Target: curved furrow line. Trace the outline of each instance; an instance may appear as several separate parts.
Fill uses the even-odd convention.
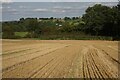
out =
[[[4,51],[3,52],[7,54],[8,53],[14,53],[18,52],[27,48],[28,49],[34,48],[33,49],[37,47],[40,48],[38,47],[42,47],[52,46],[50,45],[54,46],[54,43],[53,45],[51,44],[47,44],[48,45],[46,46],[46,44],[32,44],[34,45],[19,45],[20,47],[19,49],[17,45],[15,48],[14,48],[7,51],[2,50]],[[4,50],[5,45],[3,48]],[[28,48],[28,46],[29,46],[29,47]],[[3,55],[4,55],[4,54],[3,53]]]
[[[42,56],[43,57],[37,58],[24,64],[19,66],[17,66],[17,68],[11,71],[9,71],[9,73],[13,73],[13,75],[11,75],[10,77],[14,76],[17,77],[17,74],[14,74],[14,73],[16,73],[17,70],[17,73],[20,73],[18,74],[18,78],[20,76],[24,77],[24,78],[27,78],[30,77],[30,75],[34,74],[36,72],[36,70],[38,70],[38,68],[40,68],[43,67],[45,64],[48,63],[51,59],[54,59],[55,55],[53,56],[53,54],[49,54],[45,56]],[[30,66],[30,67],[26,67],[26,66]],[[34,65],[32,65],[34,63]],[[26,70],[28,71],[26,72]],[[27,76],[26,74],[28,74]],[[56,53],[55,54],[57,55]],[[7,72],[6,73],[7,74]],[[39,67],[38,67],[39,66]],[[37,69],[36,68],[37,68]],[[9,75],[9,74],[8,75]],[[20,75],[19,74],[20,74]]]
[[[98,68],[101,75],[103,79],[108,78],[109,78],[109,77],[105,70],[103,69],[105,69],[103,65],[103,62],[101,60],[102,57],[100,57],[97,55],[95,55],[99,57],[95,58],[97,57],[94,57],[94,61],[98,64]],[[92,54],[91,56],[93,57]]]
[[[76,57],[76,54],[78,53],[78,50],[76,49],[75,52],[73,53],[73,51],[71,52],[71,48],[70,51],[65,52],[64,59],[65,59],[63,62],[61,62],[61,64],[60,64],[61,66],[59,66],[57,68],[55,68],[55,70],[53,70],[53,72],[51,74],[51,76],[56,78],[56,77],[61,77],[61,78],[70,78],[68,77],[69,76],[70,69],[73,70],[71,69],[72,66],[70,65],[73,64],[72,62],[74,62],[73,60],[74,60],[75,57]],[[57,70],[60,72],[57,72]],[[72,76],[70,76],[71,78]],[[61,66],[63,66],[61,67]],[[72,46],[73,47],[73,46]],[[76,52],[77,52],[77,53]],[[69,55],[69,56],[68,55]]]
[[[59,48],[57,49],[56,49],[46,53],[47,54],[39,55],[37,56],[32,58],[18,63],[13,65],[6,68],[4,68],[2,69],[3,73],[6,71],[13,69],[17,66],[21,65],[28,62],[29,61],[31,61],[42,56],[49,54],[59,49],[61,48]],[[38,53],[38,52],[37,51],[37,53]]]
[[[16,56],[16,55],[12,57],[6,58],[3,57],[3,60],[7,60],[15,58],[22,57],[22,56],[32,54],[43,51],[47,49],[53,49],[51,48],[44,48],[46,49],[37,50],[35,49],[31,51],[33,52],[28,51],[30,52],[25,53],[25,52]]]
[[[107,58],[109,56],[107,55],[107,57],[104,57],[104,52],[101,52],[99,50],[96,50],[97,52],[101,54],[99,57],[103,57],[102,61],[104,62],[102,64],[104,63],[105,64],[104,67],[106,66],[107,71],[108,70],[109,74],[111,74],[110,77],[114,77],[115,74],[117,75],[117,72],[113,71],[113,68],[115,71],[116,67],[113,67],[114,65],[113,63],[111,63],[111,61],[108,61],[108,59]],[[109,70],[108,70],[109,69]]]
[[[68,58],[64,57],[62,61],[63,62],[60,62],[59,66],[54,69],[56,70],[53,70],[50,77],[59,78],[59,77],[64,78],[66,78],[68,74],[69,73],[65,71],[67,70],[69,71],[69,70],[68,66],[69,67],[68,63],[69,65],[71,61],[70,58],[68,61]],[[62,74],[61,75],[61,73],[62,73]]]
[[[97,71],[96,72],[97,69],[93,62],[91,54],[93,53],[90,53],[91,63],[90,63],[93,71],[94,73],[95,78],[98,79],[99,77]]]
[[[90,54],[91,56],[92,61],[91,59],[92,63],[93,67],[94,67],[95,73],[97,78],[102,78],[101,75],[102,75],[99,70],[98,66],[95,64],[98,64],[94,61],[97,61],[93,59],[97,57],[94,55],[96,53],[92,52]],[[92,49],[90,50],[92,51]]]
[[[56,59],[62,54],[56,54],[58,55],[54,56],[54,61],[53,60],[52,63],[51,63],[48,64],[42,68],[41,69],[39,68],[36,70],[35,71],[36,73],[31,75],[32,76],[29,76],[33,78],[38,76],[37,75],[41,76],[38,74],[43,73],[44,74],[46,72],[42,72],[42,70],[45,71],[43,70],[47,68],[45,67],[51,67],[48,65],[51,65],[53,63],[54,65],[53,61],[54,62],[55,60],[57,63],[57,60]],[[37,71],[38,71],[39,72],[37,72]]]
[[[101,57],[100,59],[98,53],[95,48],[94,50],[93,48],[93,53],[92,57],[94,64],[97,69],[98,72],[100,76],[100,78],[104,78],[103,75],[104,77],[104,73],[101,72],[101,68],[103,68],[103,69],[105,68],[99,66],[104,64],[100,64],[101,60],[100,61]],[[109,78],[109,77],[108,76],[108,78]]]
[[[103,64],[100,64],[100,68],[99,69],[102,74],[103,78],[103,79],[108,78],[110,78],[110,75]]]
[[[100,66],[102,66],[99,68],[100,71],[102,69],[103,70],[103,73],[102,74],[103,76],[106,75],[107,76],[107,78],[111,78],[112,77],[112,73],[110,72],[109,69],[106,67],[105,67],[107,64],[104,64],[104,62],[100,60],[102,63],[96,61],[96,63],[99,63]],[[100,69],[100,68],[102,68]],[[103,60],[103,59],[102,59]],[[100,72],[101,72],[101,71]],[[111,79],[110,80],[111,80]]]
[[[3,46],[3,51],[6,53],[9,52],[7,53],[12,52],[13,52],[17,51],[21,49],[27,48],[29,47],[23,47],[23,46],[20,48],[7,50],[4,50],[4,47],[7,47],[5,46]],[[4,44],[4,43],[3,42],[3,44]]]
[[[29,48],[25,49],[24,47],[24,49],[16,51],[4,53],[3,51],[2,55],[0,55],[1,56],[5,57],[3,56],[9,56],[9,55],[18,53],[27,51],[32,49],[33,48]]]
[[[48,72],[50,72],[51,68],[57,65],[57,63],[58,65],[60,61],[59,58],[55,58],[55,60],[46,66],[41,70],[38,72],[39,73],[32,78],[39,78],[37,77],[46,78],[43,76],[47,75]]]
[[[112,46],[107,46],[107,47],[112,49],[113,50],[120,52],[120,50],[117,49],[119,48],[115,48]]]
[[[113,78],[112,73],[109,71],[107,66],[106,65],[102,65],[103,69],[105,73],[108,77],[108,78]],[[111,79],[111,80],[112,80],[113,79]]]
[[[103,65],[102,67],[103,64],[99,64],[99,62],[102,62],[98,59],[100,58],[96,58],[94,61],[96,61],[96,63],[93,63],[94,67],[98,69],[100,74],[101,74],[101,79],[108,78],[109,78],[108,74],[106,74],[106,70],[105,72]],[[98,68],[94,65],[97,63],[98,63]],[[91,54],[92,60],[93,61],[93,56]],[[97,60],[98,60],[98,61],[97,62]]]
[[[12,69],[12,70],[17,66],[21,65],[28,62],[29,61],[33,60],[40,57],[41,55],[40,56],[32,58],[33,59],[28,60],[18,63],[6,68],[2,69],[3,73],[7,71]]]
[[[72,55],[70,53],[68,57],[68,53],[65,53],[64,55],[63,54],[61,55],[62,58],[61,58],[62,60],[60,60],[60,62],[58,62],[59,64],[56,65],[55,67],[53,67],[53,70],[51,70],[51,73],[47,77],[52,77],[52,76],[55,76],[55,74],[60,73],[60,72],[58,72],[56,69],[58,68],[60,70],[60,68],[65,68],[68,67],[67,64],[69,64],[71,60],[70,59],[73,59],[71,58]],[[64,76],[59,76],[59,77],[65,77],[66,76],[65,73]],[[69,60],[67,60],[68,58]],[[62,72],[63,72],[64,70]],[[70,58],[70,59],[69,58]],[[61,67],[62,66],[62,67]],[[68,69],[67,69],[68,70]],[[57,71],[57,72],[56,71]]]
[[[21,52],[21,50],[10,53],[4,54],[3,54],[2,58],[3,56],[3,60],[12,59],[10,58],[20,57],[18,56],[26,54],[33,50],[39,49],[40,48],[41,50],[41,47],[34,48],[32,47],[30,48],[25,49],[25,47]]]
[[[97,64],[100,66],[98,66],[101,73],[102,78],[105,79],[103,78],[108,78],[108,77],[105,72],[103,66],[102,65],[104,64]],[[98,59],[101,59],[99,58],[96,59],[98,60],[94,60],[97,61],[98,63],[102,61]],[[91,55],[90,53],[90,57],[93,57]],[[94,71],[94,68],[93,69]]]
[[[88,65],[90,65],[88,67],[90,71],[90,74],[91,78],[97,78],[96,75],[95,70],[93,69],[95,69],[93,65],[92,58],[91,60],[91,56],[90,53],[91,55],[90,51],[89,54],[87,56]]]
[[[108,75],[108,78],[114,78],[115,76],[116,75],[112,72],[115,72],[110,70],[113,68],[109,68],[113,66],[106,65],[109,63],[104,63],[104,61],[103,61],[102,65],[103,63],[105,64],[101,66],[104,68],[104,72]]]
[[[63,61],[64,62],[65,55],[66,56],[68,56],[68,54],[67,53],[69,52],[64,52],[66,53],[60,55],[59,59],[55,61],[57,62],[53,63],[53,65],[51,65],[51,66],[47,71],[48,74],[43,76],[39,76],[42,77],[46,77],[52,74],[49,74],[54,71],[56,68],[57,67],[59,67],[60,63],[61,65]],[[65,62],[67,63],[63,65],[65,65],[69,62]],[[69,53],[69,55],[69,56],[71,55]],[[61,61],[61,59],[62,59],[62,60]],[[62,65],[62,67],[63,67],[63,66]],[[64,66],[64,68],[65,68],[65,67]],[[52,69],[52,70],[51,71],[51,69]],[[48,72],[49,71],[51,72]],[[69,58],[69,57],[68,57],[68,58]]]
[[[102,50],[104,54],[105,54],[109,57],[114,61],[120,64],[119,60],[116,59],[110,56],[106,51]]]
[[[33,45],[23,45],[19,45],[19,49],[17,45],[16,48],[14,45],[15,48],[8,50],[4,50],[6,51],[2,50],[6,53],[9,53],[16,52],[20,50],[24,50],[26,48],[28,48],[28,47],[29,46],[29,48],[33,48],[35,48],[33,47],[37,44]],[[5,47],[4,45],[3,48]],[[4,43],[3,42],[3,44],[4,44]]]
[[[87,68],[89,73],[90,79],[91,80],[93,79],[91,78],[95,78],[95,75],[92,69],[91,63],[90,60],[91,60],[89,56],[90,53],[89,52],[86,56]]]
[[[55,68],[59,67],[64,61],[64,58],[60,58],[62,59],[58,59],[60,60],[58,61],[52,66],[51,67],[47,72],[47,74],[41,77],[48,78],[53,78],[51,77],[53,70],[54,72]]]
[[[37,75],[39,71],[44,68],[54,60],[55,59],[51,59],[51,60],[47,62],[44,66],[40,67],[37,68],[29,77],[29,78],[33,78],[36,77],[36,73]]]
[[[35,50],[35,52],[37,48],[38,49],[40,50],[46,48],[47,49],[48,48],[52,48],[53,47],[53,48],[57,46],[48,47],[44,46],[46,45],[40,45],[42,46],[38,46],[35,48],[32,47],[27,49],[29,49],[29,51],[25,49],[24,53],[23,51],[21,52],[22,51],[18,52],[14,52],[16,53],[20,53],[15,55],[14,54],[12,55],[7,56],[9,57],[19,57],[19,55],[23,55],[29,53],[31,50]],[[5,58],[6,60],[7,55],[6,57],[3,56],[3,61],[4,59]],[[25,53],[26,51],[27,53]]]
[[[66,60],[63,58],[58,64],[57,63],[55,67],[54,65],[54,68],[50,71],[46,77],[47,78],[53,78],[53,75],[57,74],[55,72],[56,68],[59,68],[57,67],[62,66],[63,68],[62,63]],[[59,71],[56,72],[59,73]],[[60,76],[59,75],[59,77],[60,77]]]
[[[26,60],[17,63],[17,62],[14,62],[14,64],[13,65],[8,65],[7,67],[4,68],[4,66],[2,70],[3,70],[3,73],[5,71],[13,68],[13,67],[17,66],[27,62],[31,60],[33,60],[38,57],[33,57],[33,58]],[[3,63],[6,64],[6,61],[10,62],[10,60],[16,61],[14,60],[13,59],[15,59],[15,58],[13,58],[9,60],[4,60]],[[40,52],[39,50],[31,53],[29,54],[39,53]],[[21,58],[21,59],[24,59],[24,58]],[[42,55],[39,55],[42,56]],[[26,55],[27,56],[27,55]],[[23,56],[24,57],[24,56]],[[20,58],[20,57],[19,58]],[[17,58],[16,58],[17,59]]]
[[[120,52],[116,51],[115,51],[105,46],[100,47],[102,46],[96,46],[96,44],[94,48],[98,50],[98,49],[104,52],[109,52],[109,53],[105,55],[109,55],[109,57],[110,57],[116,61],[118,61],[118,53]],[[120,63],[119,61],[118,63]]]
[[[38,66],[43,67],[45,63],[46,64],[47,62],[50,61],[51,59],[54,59],[54,57],[52,56],[53,54],[49,54],[45,56],[43,56],[39,58],[34,59],[35,59],[26,63],[16,67],[15,69],[12,70],[12,71],[9,71],[9,74],[8,74],[9,75],[10,73],[13,73],[13,76],[16,76],[16,75],[14,75],[14,73],[16,73],[16,71],[18,71],[17,73],[20,73],[21,75],[18,75],[20,76],[23,75],[23,77],[28,78],[31,75],[31,72],[32,72],[32,74],[34,74],[34,72],[36,72],[36,70],[38,70]],[[34,65],[30,66],[30,67],[26,68],[26,66],[33,64],[33,63],[35,63]],[[27,70],[27,72],[24,72],[25,71]],[[38,62],[39,60],[40,62]],[[27,76],[26,74],[28,74]],[[8,72],[5,72],[8,73]],[[46,61],[46,60],[48,60]],[[54,52],[54,51],[53,51]],[[57,55],[57,54],[56,54]],[[47,59],[46,58],[47,58]],[[37,68],[37,69],[36,68]],[[27,69],[28,69],[28,70]],[[23,73],[22,72],[23,72]],[[6,75],[6,74],[5,74]],[[12,76],[12,75],[11,76]]]
[[[109,62],[108,61],[106,62],[107,65],[105,66],[108,67],[108,68],[112,76],[117,78],[118,75],[118,67],[116,67],[116,69],[115,69],[115,67],[113,67],[115,65],[109,61]],[[119,65],[119,64],[118,64]],[[117,69],[117,70],[116,70]]]
[[[110,78],[111,75],[112,77],[111,73],[108,72],[110,71],[107,71],[104,64],[103,63],[99,64],[101,61],[97,59],[100,59],[98,58],[97,58],[92,55],[92,58],[94,62],[95,67],[96,66],[97,70],[97,72],[98,70],[100,74],[104,76],[106,75],[107,76],[102,78]],[[102,70],[100,69],[103,69],[103,72],[101,72]],[[98,64],[99,66],[95,65]],[[102,60],[103,60],[103,59],[102,58]],[[99,67],[99,68],[98,69],[98,67]],[[104,74],[103,75],[103,73],[104,73]]]
[[[47,58],[47,61],[46,58],[44,58],[41,62],[39,62],[39,64],[37,63],[38,65],[35,66],[34,68],[32,68],[28,73],[29,76],[28,76],[29,78],[34,78],[34,76],[36,76],[45,67],[50,64],[52,61],[54,61],[55,58],[52,57],[52,58]],[[50,55],[49,55],[50,56]],[[45,57],[46,57],[46,56]],[[39,59],[38,59],[39,60]]]
[[[61,72],[58,73],[55,70],[53,72],[55,75],[53,75],[53,77],[69,78],[74,76],[70,76],[70,72],[74,70],[71,68],[74,65],[74,60],[79,51],[78,51],[78,48],[77,47],[75,51],[71,51],[71,49],[68,52],[65,52],[66,54],[64,55],[65,61],[63,62],[63,66],[62,63],[61,64],[62,67],[59,66],[59,67],[55,68],[56,69]],[[68,56],[68,55],[70,55]],[[73,47],[73,46],[72,46]],[[56,74],[55,73],[56,73]],[[70,77],[69,77],[70,76]]]

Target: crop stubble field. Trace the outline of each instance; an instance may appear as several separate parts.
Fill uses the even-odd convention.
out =
[[[118,66],[120,63],[118,59],[118,42],[116,41],[95,41],[85,40],[87,41],[81,40],[3,40],[2,47],[3,47],[2,61],[2,74],[3,78],[117,78],[118,76]]]

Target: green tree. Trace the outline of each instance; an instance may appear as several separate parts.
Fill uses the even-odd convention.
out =
[[[113,7],[114,8],[112,8],[105,6],[104,6],[100,4],[97,4],[92,7],[90,7],[86,10],[86,14],[83,15],[83,20],[85,23],[85,25],[83,29],[86,33],[93,35],[99,35],[106,36],[110,36],[115,37],[113,36],[118,36],[117,30],[119,30],[119,19],[120,17],[117,9]]]
[[[71,20],[71,18],[69,17],[64,17],[64,20]]]
[[[25,20],[27,30],[29,33],[31,37],[36,37],[37,36],[36,32],[38,32],[38,20],[35,18],[29,18]]]
[[[5,38],[14,38],[15,36],[13,29],[11,26],[3,26],[2,29],[3,34],[2,37]]]

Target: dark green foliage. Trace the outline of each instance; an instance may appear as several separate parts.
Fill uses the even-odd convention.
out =
[[[95,5],[93,7],[89,7],[86,11],[86,14],[83,15],[83,20],[85,23],[85,25],[83,29],[87,34],[103,36],[109,36],[116,37],[120,36],[120,34],[117,32],[120,32],[120,24],[119,26],[120,22],[120,15],[118,9],[118,7],[114,7],[112,8],[105,6],[100,5],[102,4],[99,4]]]
[[[71,20],[71,18],[69,17],[65,17],[64,20]]]
[[[3,28],[3,32],[2,35],[3,33],[3,38],[14,38],[14,34],[13,29],[11,26],[7,26]]]

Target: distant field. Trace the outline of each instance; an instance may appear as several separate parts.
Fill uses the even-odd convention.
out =
[[[63,33],[61,34],[47,34],[43,35],[45,34],[40,34],[37,38],[33,38],[31,39],[44,40],[112,40],[112,37],[98,36],[92,36],[81,33],[74,33],[66,34],[68,33]],[[21,38],[28,38],[31,36],[28,36],[28,32],[15,32],[15,36],[17,37],[14,37],[18,39]]]
[[[118,60],[118,50],[118,42],[116,41],[98,41],[88,40],[84,41],[82,40],[3,40],[3,51],[2,58],[3,67],[2,65],[3,74],[3,78],[117,78],[118,76],[118,64],[120,64],[120,63]]]
[[[29,33],[27,32],[15,32],[15,36],[24,37]]]

